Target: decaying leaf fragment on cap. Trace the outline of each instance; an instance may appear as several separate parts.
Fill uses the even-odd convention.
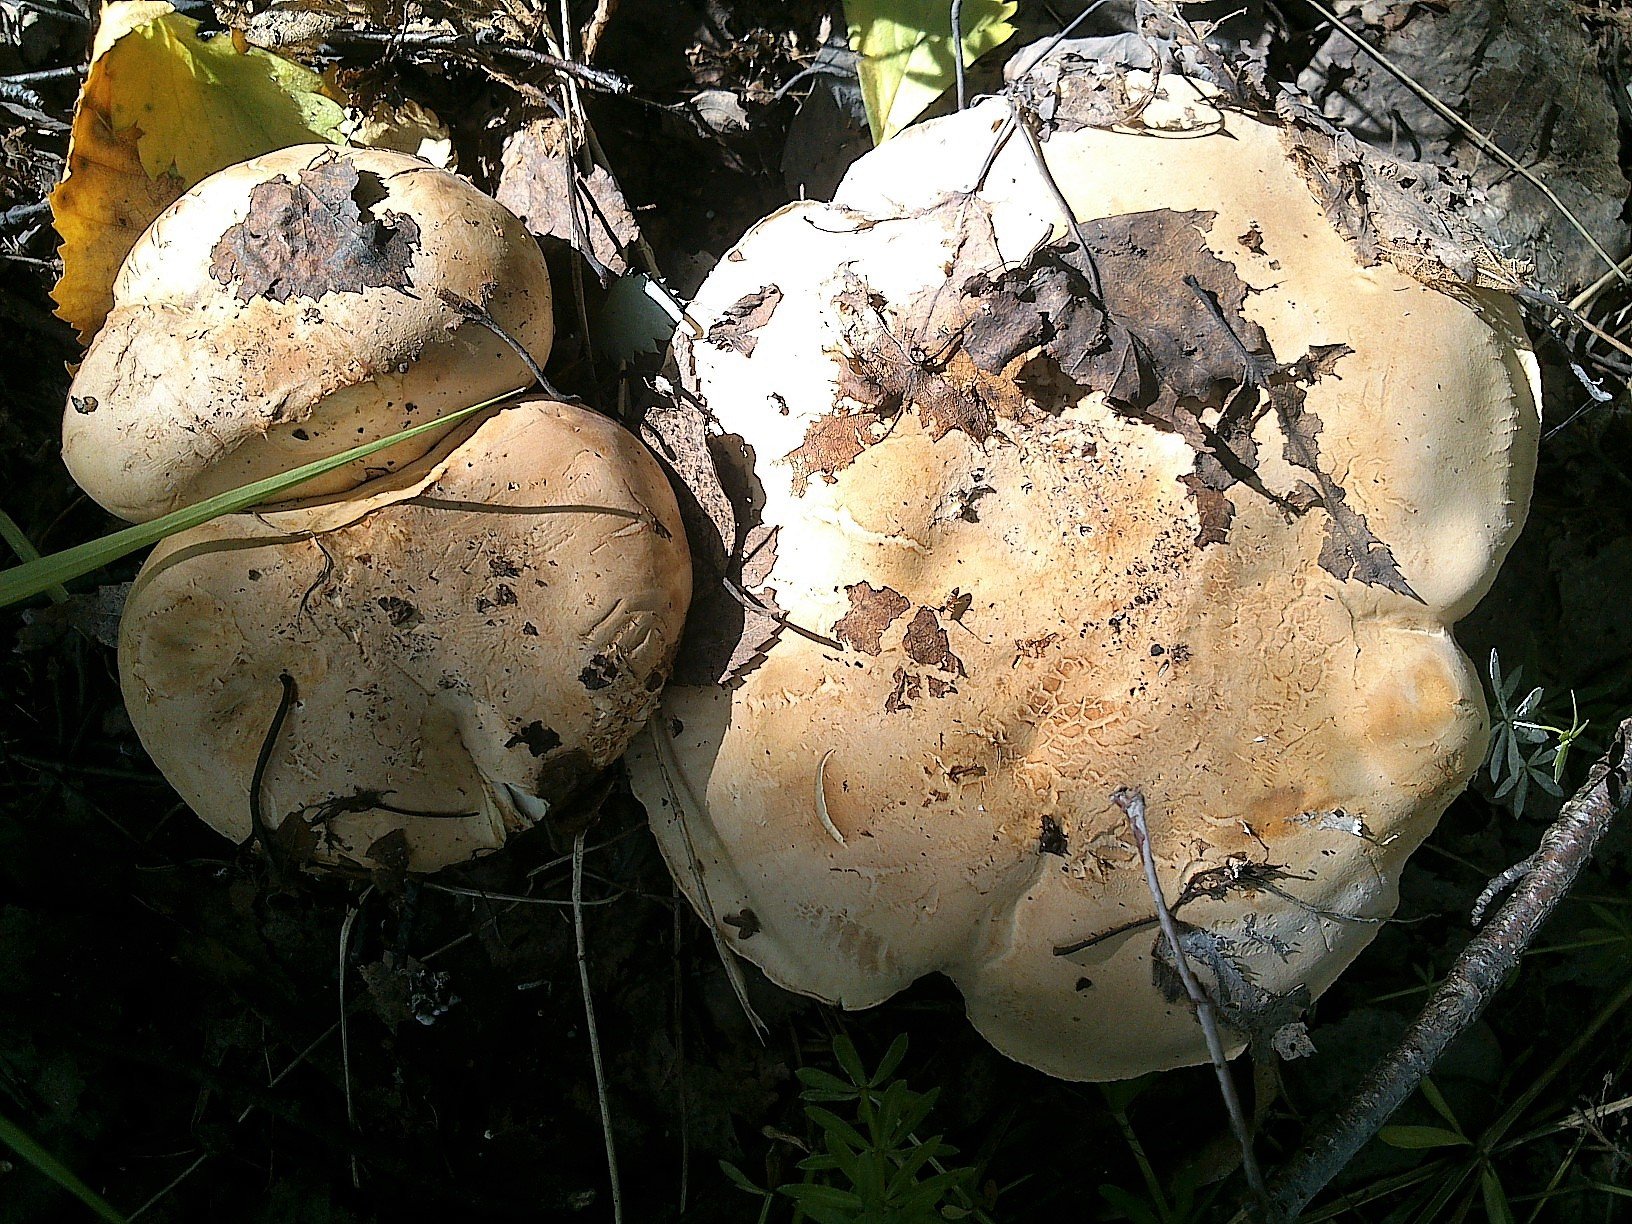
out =
[[[1373,182],[1352,165],[1312,189],[1276,118],[1166,71],[1124,81],[1138,114],[1107,124],[1053,121],[1036,154],[1005,98],[906,131],[850,169],[832,204],[796,203],[758,223],[716,267],[691,310],[701,331],[676,342],[680,395],[653,428],[673,439],[691,419],[693,462],[729,449],[733,466],[697,463],[721,564],[739,556],[750,529],[775,533],[775,553],[752,580],[775,597],[777,631],[728,672],[718,666],[746,621],[715,627],[709,665],[686,670],[631,754],[631,774],[676,877],[719,938],[788,988],[854,1007],[873,1005],[930,971],[957,983],[976,1026],[1009,1055],[1066,1078],[1111,1079],[1206,1058],[1190,1009],[1166,993],[1151,898],[1113,791],[1143,791],[1158,874],[1204,980],[1236,1034],[1295,1051],[1299,1007],[1326,988],[1393,911],[1399,869],[1480,760],[1487,730],[1477,676],[1448,633],[1486,590],[1525,516],[1538,426],[1534,366],[1513,303],[1440,247],[1362,250],[1328,207],[1379,222],[1381,192],[1337,198],[1338,185]]]

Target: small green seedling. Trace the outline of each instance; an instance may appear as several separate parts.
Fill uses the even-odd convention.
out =
[[[917,1133],[933,1109],[939,1089],[920,1094],[894,1076],[907,1052],[907,1037],[897,1037],[874,1071],[869,1073],[849,1038],[841,1035],[834,1040],[834,1053],[844,1078],[816,1068],[799,1068],[801,1102],[816,1139],[808,1155],[798,1163],[804,1179],[773,1190],[760,1186],[734,1165],[721,1161],[722,1170],[738,1188],[761,1199],[760,1224],[769,1220],[778,1196],[794,1201],[794,1221],[809,1220],[817,1224],[937,1224],[951,1220],[971,1219],[991,1224],[974,1200],[979,1170],[971,1166],[947,1167],[945,1163],[958,1153],[937,1135],[922,1140]]]
[[[1535,687],[1515,703],[1523,671],[1518,667],[1504,677],[1496,649],[1492,650],[1489,664],[1493,709],[1488,769],[1495,799],[1505,802],[1515,816],[1522,816],[1533,785],[1557,799],[1563,796],[1562,782],[1570,751],[1590,724],[1580,718],[1573,690],[1571,694],[1572,711],[1569,726],[1561,727],[1537,720],[1546,695],[1541,687]]]

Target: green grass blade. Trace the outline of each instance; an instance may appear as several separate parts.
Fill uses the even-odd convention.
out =
[[[225,514],[238,512],[268,501],[305,482],[394,445],[458,423],[493,406],[512,392],[411,428],[218,495],[150,521],[23,564],[0,573],[0,608],[5,608],[87,574],[165,538]]]
[[[20,1157],[78,1199],[101,1219],[112,1224],[126,1224],[123,1216],[81,1180],[64,1164],[39,1144],[27,1133],[4,1117],[0,1115],[0,1140]]]
[[[1632,1189],[1625,1187],[1598,1181],[1588,1181],[1589,1186],[1606,1194],[1628,1198],[1632,1198]]]
[[[38,560],[41,556],[27,536],[11,516],[0,509],[0,537],[13,551],[21,562],[27,563]],[[69,594],[65,587],[55,584],[45,589],[53,602],[61,603],[68,600]]]

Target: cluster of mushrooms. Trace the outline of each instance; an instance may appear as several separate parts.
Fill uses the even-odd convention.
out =
[[[120,632],[120,675],[129,715],[154,761],[201,818],[236,841],[264,834],[295,862],[433,871],[491,850],[540,819],[617,759],[655,706],[681,636],[692,577],[674,495],[658,465],[630,433],[583,407],[520,394],[439,435],[434,431],[296,489],[301,500],[218,519],[168,538],[147,560],[129,594]],[[262,156],[209,177],[154,221],[120,269],[112,310],[73,381],[63,451],[75,479],[106,509],[138,521],[527,387],[533,376],[506,336],[538,363],[546,359],[553,331],[549,277],[535,240],[510,213],[457,177],[396,152],[301,146]]]
[[[216,520],[160,545],[134,583],[121,632],[120,671],[133,722],[155,761],[204,820],[238,841],[264,831],[309,863],[439,869],[497,848],[622,756],[674,877],[719,939],[786,988],[850,1007],[869,1007],[932,971],[958,984],[974,1024],[1004,1053],[1062,1078],[1109,1079],[1205,1060],[1204,1039],[1177,986],[1119,791],[1143,796],[1158,877],[1188,956],[1242,1044],[1274,1036],[1360,952],[1394,908],[1399,869],[1482,759],[1488,726],[1478,678],[1448,630],[1486,591],[1526,512],[1538,429],[1537,372],[1511,299],[1477,284],[1411,274],[1355,237],[1353,209],[1290,121],[1225,106],[1214,91],[1171,76],[1129,80],[1145,93],[1118,123],[1056,123],[1034,144],[1000,98],[910,129],[853,166],[831,203],[797,202],[754,226],[708,277],[673,348],[682,395],[636,435],[580,406],[524,396],[299,490],[300,500]],[[115,308],[76,377],[63,445],[76,479],[113,512],[139,520],[528,384],[506,334],[543,362],[551,335],[549,283],[533,242],[513,216],[460,180],[397,154],[303,146],[209,178],[152,225],[120,273]]]

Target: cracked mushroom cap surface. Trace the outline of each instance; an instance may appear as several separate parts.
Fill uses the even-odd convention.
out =
[[[705,334],[676,351],[684,381],[718,423],[715,450],[739,456],[736,580],[749,599],[738,640],[710,643],[712,683],[675,684],[631,753],[632,776],[673,873],[721,940],[787,988],[854,1008],[874,1005],[931,971],[955,981],[975,1025],[1005,1054],[1066,1079],[1114,1079],[1207,1059],[1201,1032],[1160,951],[1154,904],[1116,790],[1144,794],[1158,874],[1192,962],[1243,1046],[1249,1035],[1275,1039],[1371,939],[1396,906],[1399,869],[1481,761],[1488,729],[1479,678],[1447,629],[1487,590],[1526,513],[1538,431],[1536,370],[1510,299],[1480,290],[1453,299],[1384,262],[1366,267],[1327,219],[1270,125],[1214,107],[1185,82],[1169,77],[1139,130],[1055,130],[1042,147],[1093,256],[1085,260],[1024,140],[1008,139],[971,195],[1009,111],[999,100],[908,130],[853,166],[832,204],[796,203],[760,223],[717,265],[692,308]]]
[[[690,562],[672,490],[639,440],[609,420],[576,406],[530,399],[477,418],[416,463],[344,495],[220,519],[172,537],[156,549],[132,587],[122,622],[119,654],[122,689],[135,729],[158,767],[205,822],[239,843],[252,834],[251,797],[258,759],[267,757],[258,797],[264,821],[288,857],[300,863],[435,870],[499,847],[509,835],[536,823],[617,757],[654,706],[675,654],[690,594]],[[268,735],[284,697],[284,674],[293,687],[279,733]]]
[[[124,262],[113,288],[114,306],[74,377],[63,425],[63,458],[78,484],[112,514],[141,521],[531,384],[531,373],[506,342],[469,314],[480,310],[543,364],[553,336],[549,277],[537,245],[514,215],[459,177],[394,151],[307,145],[283,149],[220,171],[185,194],[154,221]],[[433,432],[302,485],[303,496],[337,492],[413,461],[436,444]]]

